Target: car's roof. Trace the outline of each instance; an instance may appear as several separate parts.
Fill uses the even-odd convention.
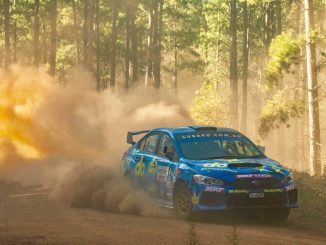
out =
[[[219,132],[228,133],[226,132],[233,133],[240,133],[234,129],[222,127],[204,126],[187,126],[185,127],[167,128],[159,128],[151,130],[151,132],[159,131],[160,132],[166,132],[171,133],[175,135],[180,134],[194,133],[205,132]]]

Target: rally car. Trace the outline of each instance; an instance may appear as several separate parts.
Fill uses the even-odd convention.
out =
[[[127,141],[132,145],[124,155],[122,160],[121,169],[122,173],[130,177],[136,186],[149,192],[154,199],[162,206],[174,208],[178,215],[184,218],[190,218],[195,213],[201,211],[211,211],[237,209],[258,210],[266,219],[278,221],[284,221],[288,217],[291,208],[297,208],[297,190],[290,170],[282,166],[277,162],[265,156],[263,148],[256,145],[244,135],[234,129],[200,126],[191,126],[175,128],[160,128],[151,130],[128,132]],[[134,135],[146,134],[138,142],[134,142]]]

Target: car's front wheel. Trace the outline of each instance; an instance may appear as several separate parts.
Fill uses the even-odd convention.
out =
[[[286,221],[290,213],[291,208],[269,208],[267,209],[261,210],[261,212],[265,221],[275,223],[281,223]]]
[[[193,215],[191,197],[191,192],[184,182],[180,182],[176,184],[173,198],[174,204],[174,209],[179,216],[185,219],[193,218],[192,217]]]

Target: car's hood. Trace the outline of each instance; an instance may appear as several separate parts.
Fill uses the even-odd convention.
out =
[[[282,166],[277,162],[268,158],[259,158],[255,159],[229,159],[207,160],[189,160],[183,159],[181,160],[182,164],[185,164],[199,174],[207,176],[221,179],[227,181],[232,181],[239,176],[247,176],[260,177],[273,176],[278,178],[282,178],[290,173],[290,170]]]

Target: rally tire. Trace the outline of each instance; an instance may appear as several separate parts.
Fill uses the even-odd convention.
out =
[[[174,209],[178,216],[184,219],[191,219],[195,216],[194,215],[192,208],[193,208],[191,198],[191,192],[184,182],[178,182],[175,187],[173,198]]]

